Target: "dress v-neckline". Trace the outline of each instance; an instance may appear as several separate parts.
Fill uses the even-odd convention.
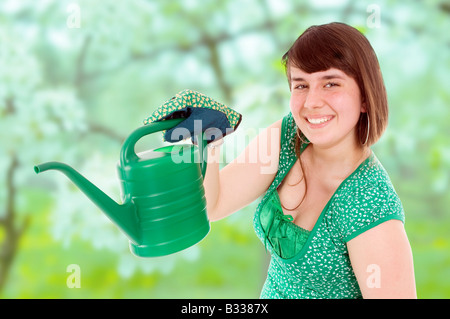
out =
[[[298,260],[304,256],[308,248],[311,241],[318,229],[330,204],[333,200],[336,195],[346,182],[351,178],[367,163],[375,156],[372,151],[369,156],[359,164],[357,168],[348,176],[341,182],[327,202],[317,219],[311,231],[301,227],[293,222],[293,220],[286,216],[293,216],[284,214],[283,210],[281,208],[280,212],[287,219],[289,219],[289,223],[294,227],[296,227],[303,231],[308,231],[309,235],[307,239],[302,248],[294,257],[290,258],[285,258],[281,257],[278,253],[274,251],[277,257],[281,259],[286,262],[294,262]],[[278,194],[277,190],[283,180],[293,166],[296,160],[292,160],[288,167],[285,174],[283,175],[278,184],[271,192],[276,192],[276,196],[277,200],[281,207],[281,203]],[[259,216],[258,219],[261,228],[263,229],[261,223]],[[267,200],[271,196],[268,196]],[[269,243],[273,247],[273,246]]]

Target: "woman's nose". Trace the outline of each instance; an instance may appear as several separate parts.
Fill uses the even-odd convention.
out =
[[[304,107],[310,109],[322,107],[324,104],[323,98],[318,90],[310,88],[307,93],[304,102]]]

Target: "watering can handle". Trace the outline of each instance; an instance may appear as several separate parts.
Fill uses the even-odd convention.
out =
[[[120,155],[120,160],[122,164],[123,164],[139,160],[139,156],[135,153],[135,146],[138,141],[143,137],[150,134],[161,131],[170,129],[174,127],[186,119],[184,118],[177,119],[173,119],[160,121],[151,123],[138,128],[129,135],[123,143]],[[205,176],[207,159],[206,158],[206,140],[200,137],[196,139],[202,141],[201,146],[199,143],[199,151],[203,177]]]

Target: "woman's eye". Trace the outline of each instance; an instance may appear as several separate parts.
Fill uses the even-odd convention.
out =
[[[333,82],[330,82],[326,84],[325,87],[329,88],[337,86],[340,86],[338,84]]]
[[[307,85],[301,84],[294,87],[297,89],[303,89],[307,88]]]

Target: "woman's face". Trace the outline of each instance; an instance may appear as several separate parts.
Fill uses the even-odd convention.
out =
[[[338,69],[333,68],[323,71],[312,73],[307,73],[298,68],[290,66],[291,90],[290,108],[297,125],[303,133],[313,145],[324,147],[330,147],[345,142],[356,143],[356,127],[361,112],[365,112],[358,85],[354,79]]]

